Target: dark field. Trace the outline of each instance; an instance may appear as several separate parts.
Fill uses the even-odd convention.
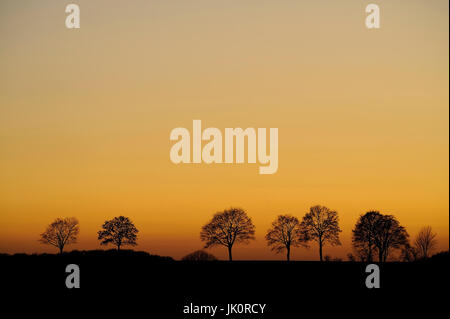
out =
[[[238,261],[186,262],[130,251],[91,251],[67,253],[62,255],[0,255],[0,268],[2,275],[2,289],[10,299],[20,300],[24,305],[31,304],[52,309],[56,305],[80,312],[103,315],[125,313],[127,318],[140,312],[140,317],[155,318],[212,318],[210,314],[183,314],[183,305],[214,305],[226,309],[228,304],[236,303],[247,304],[267,304],[264,314],[237,314],[225,316],[226,311],[216,314],[213,318],[291,318],[310,317],[312,312],[322,317],[329,315],[345,315],[365,317],[358,309],[363,309],[372,314],[389,312],[403,314],[431,308],[435,310],[446,308],[443,299],[447,297],[448,277],[448,253],[426,261],[410,263],[387,263],[380,266],[381,289],[368,289],[365,285],[366,274],[365,270],[366,264],[346,262],[264,261]],[[67,289],[65,283],[66,275],[65,269],[68,264],[77,264],[80,268],[80,289]]]

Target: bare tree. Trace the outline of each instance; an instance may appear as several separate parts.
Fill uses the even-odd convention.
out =
[[[58,218],[52,223],[48,226],[45,232],[40,235],[41,238],[38,240],[42,243],[52,245],[58,248],[60,253],[62,253],[65,246],[69,244],[76,243],[77,236],[79,232],[79,224],[77,219],[72,217],[73,218],[63,218],[65,219]]]
[[[203,226],[200,235],[201,240],[206,242],[205,247],[206,248],[212,247],[218,245],[226,246],[228,250],[229,260],[232,261],[232,248],[235,243],[242,243],[247,244],[250,240],[254,239],[255,228],[250,218],[245,211],[239,208],[231,208],[215,214],[210,222]]]
[[[310,208],[310,212],[306,214],[303,218],[300,226],[307,239],[317,241],[319,245],[319,249],[320,261],[323,261],[322,251],[325,244],[328,243],[333,246],[341,244],[339,240],[339,234],[341,230],[339,226],[339,222],[338,213],[323,206],[318,205]]]
[[[369,262],[373,261],[373,254],[378,253],[378,262],[385,262],[387,259],[392,249],[403,249],[404,254],[411,254],[412,252],[409,247],[409,236],[404,227],[399,224],[399,223],[393,215],[384,215],[376,211],[370,211],[360,217],[357,222],[353,231],[352,244],[359,255],[362,261]]]
[[[436,246],[437,245],[436,234],[432,232],[432,230],[430,226],[426,226],[421,229],[416,238],[414,244],[416,250],[420,258],[428,258],[431,252]]]
[[[98,239],[101,240],[101,244],[104,245],[111,243],[117,246],[118,251],[122,245],[129,245],[134,246],[138,244],[136,243],[138,230],[137,229],[128,217],[120,216],[104,222],[102,226],[103,230],[98,231]]]
[[[375,243],[375,237],[376,227],[377,221],[383,216],[377,211],[370,211],[365,214],[360,216],[352,232],[352,244],[355,250],[355,251],[362,261],[371,263],[373,260],[373,255],[376,250]]]
[[[272,250],[273,250],[279,253],[286,250],[286,257],[288,262],[290,259],[290,255],[291,247],[297,247],[302,246],[307,247],[306,243],[307,239],[304,232],[301,231],[300,224],[299,220],[295,217],[290,215],[279,215],[276,220],[272,223],[272,227],[267,231],[266,238],[268,246],[272,246]]]
[[[377,249],[379,262],[385,262],[390,253],[391,249],[400,249],[406,245],[409,245],[409,236],[404,227],[400,225],[396,218],[392,215],[381,215],[381,217],[377,219],[375,226],[375,230],[374,243]]]

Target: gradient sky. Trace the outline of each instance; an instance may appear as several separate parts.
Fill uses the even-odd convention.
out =
[[[236,246],[233,254],[236,259],[282,259],[265,246],[264,234],[278,214],[289,213],[301,218],[313,205],[320,204],[339,211],[342,247],[324,249],[324,254],[343,258],[351,249],[351,231],[359,215],[371,210],[394,214],[413,238],[422,226],[429,225],[438,233],[439,250],[448,250],[449,234],[449,101],[448,0],[373,1],[381,7],[381,29],[366,30],[364,8],[370,1],[279,0],[209,1],[205,0],[181,1],[22,1],[2,0],[0,7],[0,252],[56,252],[56,248],[38,243],[39,234],[57,217],[78,217],[81,229],[79,241],[67,249],[100,249],[96,234],[104,220],[120,215],[130,216],[140,231],[137,249],[178,258],[203,246],[199,238],[200,227],[217,211],[233,206],[245,208],[256,226],[256,241],[247,246]],[[259,175],[257,164],[203,164],[175,165],[169,160],[170,131],[177,126],[192,129],[192,119],[201,119],[204,127],[277,127],[279,131],[279,169],[275,175]],[[75,2],[81,7],[81,29],[65,29],[65,6]],[[294,249],[291,259],[318,259],[318,251],[315,245],[308,249]],[[211,249],[218,258],[226,258],[226,248]]]

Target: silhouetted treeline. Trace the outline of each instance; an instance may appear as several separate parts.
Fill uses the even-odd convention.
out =
[[[100,231],[98,231],[98,239],[101,245],[114,244],[119,251],[123,245],[137,246],[137,236],[138,230],[133,223],[128,217],[119,216],[109,220],[105,221]],[[71,244],[76,243],[79,232],[79,221],[73,217],[71,218],[58,218],[48,226],[45,232],[40,235],[39,241],[44,244],[52,245],[58,248],[60,253],[63,253],[64,246]]]
[[[437,244],[436,235],[429,226],[423,227],[411,244],[409,234],[394,215],[384,214],[377,211],[369,211],[359,217],[352,231],[352,252],[347,255],[349,261],[374,262],[386,262],[395,255],[395,260],[410,261],[429,258]],[[313,241],[317,244],[320,261],[342,261],[323,253],[324,247],[341,245],[340,238],[341,229],[339,225],[339,212],[320,205],[314,205],[300,220],[295,216],[287,214],[277,216],[268,230],[265,237],[268,246],[277,253],[285,252],[289,262],[292,248],[299,247],[308,249]],[[255,239],[255,226],[245,210],[241,208],[232,207],[214,214],[211,220],[201,228],[200,239],[205,242],[204,248],[219,246],[227,247],[228,259],[232,262],[232,250],[235,244],[248,244]],[[101,245],[114,244],[119,252],[124,245],[136,246],[138,230],[130,219],[124,216],[119,216],[109,220],[105,221],[98,233],[98,239]],[[76,242],[79,231],[79,224],[77,218],[59,218],[49,225],[45,232],[41,234],[40,242],[57,247],[61,255],[65,246]],[[216,260],[216,257],[202,250],[184,256],[183,260]],[[98,250],[98,254],[102,254],[102,250]]]

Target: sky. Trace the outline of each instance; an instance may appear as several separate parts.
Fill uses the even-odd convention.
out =
[[[0,252],[57,252],[56,248],[38,243],[39,235],[54,218],[76,216],[80,223],[79,241],[66,249],[100,249],[97,233],[104,221],[120,215],[128,216],[139,230],[137,250],[178,258],[203,247],[199,234],[201,227],[217,212],[233,206],[244,208],[256,226],[256,240],[248,245],[233,247],[233,259],[284,259],[267,248],[264,235],[278,214],[290,214],[301,218],[314,205],[323,205],[339,212],[342,247],[324,247],[324,255],[343,258],[351,251],[351,231],[360,215],[372,210],[395,215],[413,239],[421,227],[429,225],[438,236],[437,251],[449,248],[449,59],[448,0],[371,1],[380,5],[380,29],[366,29],[365,24],[365,7],[370,1],[278,0],[208,1],[204,0],[138,1],[73,0],[81,9],[81,29],[66,29],[65,1],[19,1],[5,0],[0,3],[0,194]],[[175,164],[170,161],[170,133],[173,128],[184,127],[191,131],[194,119],[200,119],[204,127],[279,128],[278,172],[271,175],[259,175],[258,164]],[[310,249],[296,248],[291,254],[293,260],[316,260],[319,250],[313,244]],[[208,249],[219,258],[226,258],[226,247]]]

